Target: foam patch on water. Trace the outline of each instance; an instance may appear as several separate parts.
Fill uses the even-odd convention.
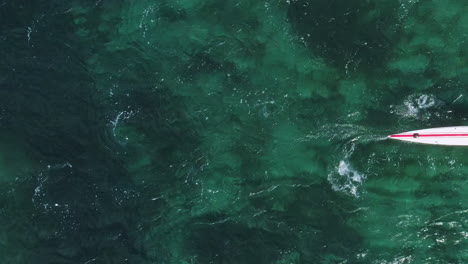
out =
[[[114,137],[116,137],[116,130],[119,123],[120,122],[128,119],[132,117],[136,112],[132,110],[128,110],[130,111],[121,111],[115,118],[115,119],[110,121],[110,122],[112,125],[112,132]]]
[[[335,170],[331,171],[328,176],[328,179],[332,186],[333,190],[347,193],[356,197],[359,197],[359,189],[365,179],[365,175],[359,172],[351,166],[350,162],[346,160],[341,160]]]
[[[438,107],[444,103],[433,95],[429,94],[414,94],[409,96],[404,100],[402,105],[396,106],[389,106],[393,109],[389,112],[408,118],[421,119],[429,119],[431,116],[431,112]]]
[[[374,134],[364,134],[356,136],[348,140],[345,144],[340,147],[342,154],[335,162],[339,163],[330,169],[327,178],[334,191],[342,192],[355,197],[359,197],[361,190],[361,188],[367,177],[366,173],[361,172],[354,167],[351,162],[351,157],[360,144],[366,144],[370,142],[375,142],[388,139],[384,136],[380,136],[381,132],[377,132]],[[373,159],[369,156],[369,160]]]
[[[338,164],[328,169],[329,170],[327,178],[332,187],[333,190],[341,192],[357,197],[359,197],[360,189],[366,178],[366,174],[359,171],[353,167],[350,161],[353,154],[358,146],[362,144],[367,144],[380,141],[387,140],[387,132],[381,131],[367,127],[353,124],[329,124],[321,127],[303,137],[298,139],[301,141],[307,141],[323,139],[332,142],[339,146],[338,152],[342,154],[335,159],[333,159],[332,164]]]

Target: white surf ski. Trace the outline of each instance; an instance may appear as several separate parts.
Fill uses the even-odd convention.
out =
[[[455,146],[468,146],[468,126],[456,126],[452,127],[448,127],[434,128],[418,130],[410,131],[402,133],[390,135],[387,138],[417,143],[428,144],[442,145]]]

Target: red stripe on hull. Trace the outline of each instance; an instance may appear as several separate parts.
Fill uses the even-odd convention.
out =
[[[418,134],[416,138],[419,137],[468,137],[468,134]],[[396,134],[398,135],[390,135],[390,138],[401,138],[410,137],[414,137],[413,134],[406,134],[402,135]]]

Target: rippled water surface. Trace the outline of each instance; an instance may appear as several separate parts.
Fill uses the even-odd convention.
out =
[[[3,263],[337,263],[407,264],[412,263],[468,263],[468,148],[416,145],[385,140],[388,134],[430,127],[468,125],[468,5],[467,1],[377,0],[326,1],[322,0],[173,0],[110,1],[0,0],[0,253]]]

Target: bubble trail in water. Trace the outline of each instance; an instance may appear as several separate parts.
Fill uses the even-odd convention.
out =
[[[333,139],[345,139],[346,141],[344,144],[340,145],[339,149],[342,154],[333,164],[339,163],[330,169],[327,178],[331,185],[333,190],[346,193],[355,197],[359,197],[359,190],[367,177],[367,174],[361,172],[354,167],[353,166],[350,160],[352,156],[355,152],[358,146],[381,141],[387,140],[387,136],[388,132],[386,131],[374,130],[370,132],[368,128],[361,126],[348,124],[346,125],[334,125],[334,127],[344,128],[336,130],[337,134],[333,136]]]

